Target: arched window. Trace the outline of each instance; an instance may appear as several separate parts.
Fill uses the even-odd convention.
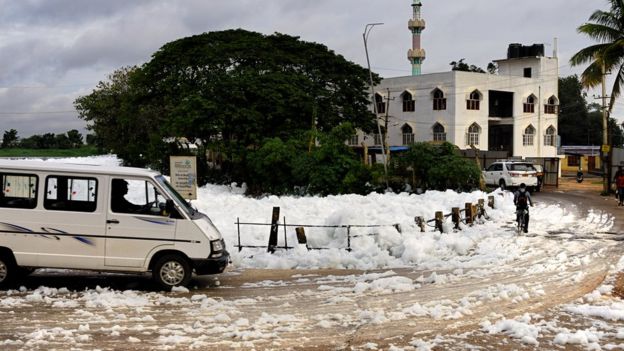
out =
[[[384,126],[380,128],[382,134],[381,135],[376,132],[375,131],[374,138],[374,145],[377,146],[382,145],[382,141],[384,136],[386,135]]]
[[[436,122],[433,127],[433,141],[446,141],[446,137],[445,128],[441,124]]]
[[[529,95],[523,105],[523,112],[526,113],[534,113],[535,109],[535,103],[536,99],[535,95],[531,94],[532,95]]]
[[[525,128],[523,136],[523,146],[530,146],[534,145],[534,141],[535,129],[532,125],[529,125],[529,126]]]
[[[470,93],[469,98],[467,101],[467,110],[479,110],[480,108],[480,103],[481,95],[478,90],[474,90],[474,91]]]
[[[358,146],[359,144],[359,137],[357,133],[357,131],[355,134],[350,136],[347,140],[347,145],[352,146]]]
[[[415,102],[412,94],[406,91],[402,93],[402,98],[403,112],[411,112],[415,111]]]
[[[558,111],[558,102],[557,98],[553,95],[547,100],[547,104],[545,104],[544,109],[545,114],[556,114]]]
[[[556,134],[556,129],[551,124],[546,130],[546,132],[544,136],[544,145],[549,146],[555,146]]]
[[[433,110],[446,110],[446,99],[444,96],[444,94],[440,89],[436,88],[433,92]]]
[[[469,126],[466,140],[466,144],[469,145],[479,145],[479,138],[481,131],[481,129],[479,125],[475,122]]]
[[[384,102],[384,99],[380,94],[376,93],[375,96],[375,100],[377,111],[378,114],[382,114],[386,112],[386,106]]]
[[[407,124],[404,124],[401,129],[402,133],[402,137],[403,145],[409,145],[414,143],[414,136],[412,127]]]

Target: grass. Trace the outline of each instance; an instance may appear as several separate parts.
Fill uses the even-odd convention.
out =
[[[12,148],[0,148],[0,157],[78,157],[91,156],[100,154],[94,146],[84,146],[76,149],[34,149]]]

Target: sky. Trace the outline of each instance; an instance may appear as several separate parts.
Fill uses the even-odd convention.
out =
[[[362,33],[367,23],[384,22],[369,33],[368,46],[372,69],[383,77],[407,76],[411,74],[411,67],[406,57],[407,50],[411,48],[411,36],[406,24],[412,15],[411,0],[321,0],[313,1],[273,0],[258,1],[244,0],[217,1],[195,0],[113,0],[99,1],[61,0],[0,0],[0,131],[16,129],[20,138],[48,132],[62,133],[75,128],[85,133],[86,123],[79,119],[73,105],[74,100],[93,91],[96,85],[115,70],[125,66],[140,65],[148,61],[153,53],[168,42],[199,33],[238,28],[269,34],[276,32],[297,36],[306,41],[321,43],[347,59],[366,67],[366,61]],[[580,74],[585,67],[570,67],[568,61],[575,52],[594,42],[576,32],[577,27],[587,21],[593,10],[609,8],[606,0],[527,0],[520,2],[513,0],[423,0],[422,14],[427,26],[422,36],[422,45],[428,55],[422,69],[424,74],[451,70],[448,63],[464,58],[465,62],[485,68],[491,60],[505,58],[509,43],[535,44],[544,43],[547,57],[552,55],[554,37],[558,38],[558,51],[560,75]],[[614,117],[618,117],[617,106],[624,104],[618,101]]]

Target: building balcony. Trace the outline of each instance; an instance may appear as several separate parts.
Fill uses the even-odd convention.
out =
[[[426,54],[424,49],[409,49],[407,55],[408,59],[418,58],[423,59],[426,57]]]
[[[422,19],[410,19],[408,22],[408,27],[410,30],[415,29],[424,29],[425,27],[425,21]]]

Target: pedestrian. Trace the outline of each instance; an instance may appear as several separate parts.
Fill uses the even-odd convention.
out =
[[[624,203],[624,171],[622,168],[622,166],[618,166],[618,169],[614,176],[614,181],[616,185],[617,189],[618,202],[618,206],[622,206]]]

